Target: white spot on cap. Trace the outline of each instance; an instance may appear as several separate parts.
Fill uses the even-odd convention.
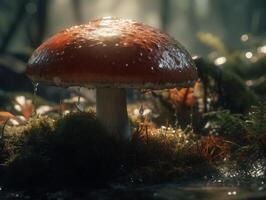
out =
[[[112,16],[104,16],[106,17],[101,17],[103,18],[101,19],[108,20],[112,19]]]

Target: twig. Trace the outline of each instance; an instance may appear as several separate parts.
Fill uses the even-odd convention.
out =
[[[9,117],[4,123],[2,128],[1,135],[1,141],[4,137],[4,131],[7,124],[10,119]]]
[[[1,132],[1,139],[0,137],[1,141],[2,142],[3,142],[4,138],[4,131],[7,124],[10,118],[8,118],[3,125]],[[1,144],[1,152],[2,152],[4,147],[4,143]]]

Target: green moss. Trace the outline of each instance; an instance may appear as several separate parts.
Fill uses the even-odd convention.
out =
[[[189,152],[188,146],[178,144],[178,137],[167,136],[163,134],[156,134],[137,132],[134,133],[132,141],[128,142],[117,140],[109,134],[103,129],[93,113],[78,112],[70,114],[56,120],[46,117],[36,117],[29,121],[27,125],[19,127],[7,127],[3,141],[3,145],[1,161],[4,167],[1,169],[0,178],[3,184],[7,184],[13,186],[36,186],[40,185],[53,186],[76,186],[80,185],[103,186],[110,182],[119,181],[130,183],[134,180],[145,182],[156,182],[174,180],[178,180],[195,176],[202,176],[213,171],[213,169],[202,155],[198,155]]]
[[[37,117],[30,120],[28,124],[25,126],[13,128],[8,128],[3,139],[4,143],[2,153],[0,154],[4,155],[1,161],[4,165],[4,174],[1,174],[3,180],[13,185],[18,185],[26,183],[34,183],[36,178],[38,178],[43,174],[47,174],[47,170],[49,167],[49,156],[52,152],[52,148],[51,139],[53,135],[53,120],[49,118],[45,117]]]
[[[56,173],[60,180],[64,180],[64,182],[74,181],[87,184],[92,183],[97,184],[97,182],[103,182],[110,179],[119,170],[121,154],[124,152],[123,147],[121,143],[106,132],[100,125],[100,124],[96,119],[94,113],[88,113],[80,112],[67,115],[64,119],[59,119],[55,124],[55,136],[53,142],[55,146],[55,152],[53,155],[55,168],[63,169]]]
[[[94,113],[77,112],[55,119],[48,117],[34,117],[25,126],[11,127],[7,126],[1,139],[0,170],[0,176],[1,184],[13,186],[52,186],[79,186],[84,185],[93,187],[104,186],[111,182],[134,183],[160,183],[164,181],[177,181],[197,178],[216,173],[217,165],[222,162],[224,157],[235,155],[233,161],[240,160],[244,157],[249,157],[244,149],[256,149],[256,152],[265,152],[265,105],[254,107],[247,116],[233,115],[226,111],[208,114],[212,132],[216,130],[221,136],[212,137],[196,136],[191,133],[185,133],[179,130],[175,132],[164,130],[160,131],[151,127],[147,130],[137,129],[134,133],[131,141],[121,141],[106,132],[97,120]],[[219,157],[216,157],[218,151]]]

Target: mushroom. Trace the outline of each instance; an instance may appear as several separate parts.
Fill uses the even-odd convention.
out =
[[[84,25],[74,26],[58,33],[46,41],[35,50],[28,63],[26,73],[33,81],[65,87],[74,86],[79,86],[92,88],[96,88],[96,116],[102,124],[111,134],[116,134],[119,138],[130,139],[131,135],[127,112],[126,101],[126,88],[151,89],[160,89],[178,87],[186,87],[192,85],[197,77],[197,72],[193,60],[187,51],[176,41],[168,35],[155,28],[133,20],[107,17],[105,18],[93,20]]]

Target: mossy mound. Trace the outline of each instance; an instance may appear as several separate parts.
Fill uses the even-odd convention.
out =
[[[78,112],[70,114],[56,120],[46,117],[36,117],[29,121],[27,125],[19,127],[7,127],[2,142],[1,163],[2,165],[0,178],[3,184],[13,186],[25,187],[34,186],[79,186],[83,185],[95,187],[102,187],[111,182],[136,183],[155,182],[178,180],[195,177],[201,177],[214,171],[213,169],[203,156],[195,153],[189,152],[188,148],[183,145],[179,144],[177,137],[168,137],[165,135],[152,134],[146,135],[138,131],[134,132],[133,138],[130,142],[120,141],[109,134],[103,129],[93,113]]]

